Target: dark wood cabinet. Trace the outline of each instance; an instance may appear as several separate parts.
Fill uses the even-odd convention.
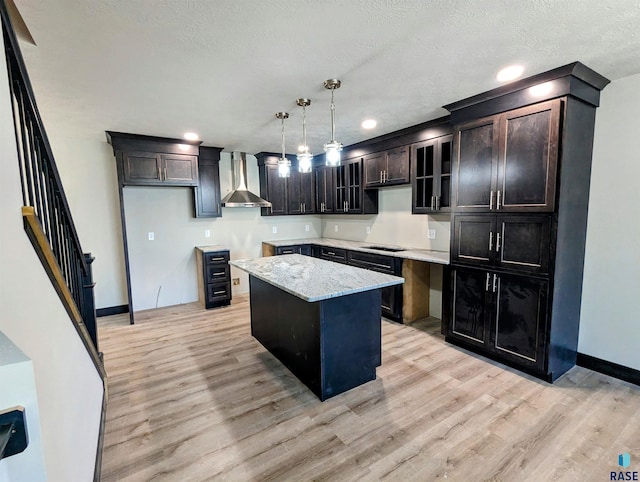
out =
[[[577,350],[595,112],[601,90],[609,81],[578,62],[446,106],[454,123],[452,189],[451,265],[445,269],[445,278],[450,280],[443,288],[443,330],[448,340],[552,382],[576,364]]]
[[[335,169],[324,165],[319,165],[314,167],[313,173],[315,185],[315,192],[316,198],[315,203],[317,212],[323,214],[325,213],[330,214],[335,212]]]
[[[347,251],[343,249],[323,246],[319,246],[319,247],[316,253],[314,253],[314,257],[318,257],[318,258],[336,262],[344,264],[347,264]]]
[[[171,154],[137,151],[123,151],[121,155],[123,166],[123,185],[153,185],[176,186],[198,186],[198,155]]]
[[[197,268],[199,272],[198,279],[199,298],[204,307],[208,309],[223,306],[229,305],[232,298],[229,260],[230,255],[228,250],[213,249],[208,247],[197,247],[196,252]]]
[[[199,151],[198,162],[199,178],[199,185],[194,188],[194,196],[195,218],[222,217],[219,172],[219,163],[221,148],[200,146]]]
[[[339,167],[334,168],[335,196],[334,212],[348,214],[378,214],[378,195],[377,190],[372,190],[364,189],[362,182],[362,158],[358,158],[343,161]]]
[[[412,193],[412,214],[432,214],[442,212],[450,212],[451,204],[451,192],[452,136],[448,135],[414,144],[411,148],[412,156],[411,171]]]
[[[161,161],[163,168],[163,182],[175,185],[181,185],[198,186],[198,156],[194,156],[178,154],[161,154]]]
[[[529,369],[542,370],[545,362],[545,337],[547,317],[548,284],[546,280],[517,275],[472,269],[453,267],[448,271],[450,277],[451,303],[451,312],[449,321],[448,340],[457,339],[465,344],[479,347],[486,351],[499,355]]]
[[[302,173],[292,169],[290,177],[286,179],[287,205],[287,214],[315,214],[315,186],[313,173]]]
[[[455,179],[453,201],[457,212],[509,211],[518,212],[553,212],[554,206],[561,109],[561,101],[558,99],[529,106],[456,126],[454,130],[455,146],[455,158],[453,175]]]
[[[455,263],[468,264],[475,266],[491,266],[522,271],[534,272],[543,274],[548,273],[551,248],[550,240],[551,217],[547,215],[474,215],[456,214],[453,218],[453,241],[451,248],[451,261]]]
[[[380,187],[410,183],[410,148],[406,145],[381,152],[370,154],[363,157],[363,166],[365,181],[365,188]]]
[[[258,161],[260,184],[260,196],[272,203],[271,208],[261,208],[261,215],[266,216],[312,214],[316,213],[316,203],[314,173],[301,173],[292,168],[288,178],[279,177],[277,163],[280,156],[272,153],[260,153],[255,155]]]
[[[287,193],[286,178],[282,178],[278,176],[278,168],[276,163],[264,163],[259,165],[260,189],[260,196],[265,199],[271,202],[271,207],[261,208],[261,216],[275,216],[287,214]]]

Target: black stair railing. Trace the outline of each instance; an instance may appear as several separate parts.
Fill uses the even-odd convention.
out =
[[[21,52],[4,3],[0,1],[5,52],[21,182],[25,229],[54,286],[73,321],[77,322],[80,335],[95,361],[99,364],[94,303],[90,264],[94,259],[83,253],[51,148],[37,105]],[[102,374],[102,367],[98,367]]]

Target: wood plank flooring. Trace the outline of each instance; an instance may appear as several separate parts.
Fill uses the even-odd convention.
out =
[[[322,403],[250,335],[248,296],[239,296],[229,307],[206,311],[196,303],[138,313],[135,326],[128,325],[128,314],[99,319],[99,338],[110,383],[102,472],[102,481],[301,480],[504,481],[609,481],[609,472],[618,470],[617,455],[625,451],[632,455],[631,471],[640,469],[640,387],[575,366],[553,386],[445,343],[439,332],[439,320],[425,319],[408,326],[382,320],[383,356],[376,380]]]

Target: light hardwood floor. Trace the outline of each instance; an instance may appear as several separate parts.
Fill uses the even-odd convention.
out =
[[[439,320],[428,319],[406,326],[383,320],[383,356],[376,380],[322,403],[250,335],[248,296],[240,296],[230,307],[206,311],[195,303],[139,313],[134,326],[129,326],[127,314],[99,319],[99,338],[109,379],[109,393],[102,474],[102,481],[281,480],[383,480],[538,481],[609,480],[609,472],[618,470],[617,455],[624,451],[631,453],[631,470],[640,470],[640,387],[575,366],[553,386],[445,343],[439,332]]]

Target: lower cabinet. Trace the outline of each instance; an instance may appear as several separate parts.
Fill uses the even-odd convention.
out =
[[[445,270],[451,282],[450,299],[445,301],[445,333],[447,341],[457,342],[475,347],[482,353],[523,369],[538,372],[545,372],[547,337],[547,319],[549,284],[546,279],[484,270],[451,266]]]
[[[228,263],[230,258],[229,250],[211,250],[205,247],[197,247],[196,252],[198,279],[199,299],[206,309],[229,305],[232,298],[231,290],[230,267]]]
[[[305,244],[301,244],[303,245],[299,245],[277,246],[275,248],[275,255],[298,254],[304,255],[311,256],[312,252],[311,245]]]

